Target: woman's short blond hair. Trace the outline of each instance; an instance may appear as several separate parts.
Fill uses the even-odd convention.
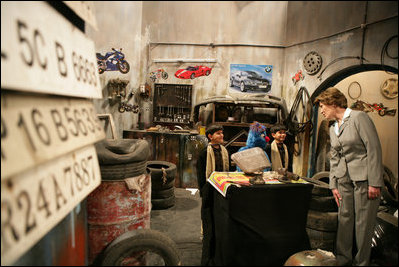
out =
[[[321,103],[327,105],[334,105],[343,108],[348,108],[347,99],[343,93],[336,88],[334,87],[330,87],[317,96],[314,102],[315,105]]]

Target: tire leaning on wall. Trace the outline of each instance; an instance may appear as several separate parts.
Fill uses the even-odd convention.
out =
[[[165,209],[174,206],[175,202],[174,187],[175,178],[177,171],[176,165],[170,162],[164,161],[147,161],[147,167],[150,171],[151,175],[151,184],[152,191],[151,195],[152,209]]]

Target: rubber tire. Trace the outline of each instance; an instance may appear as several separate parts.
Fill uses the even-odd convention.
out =
[[[333,232],[337,230],[338,224],[338,212],[322,212],[318,211],[308,210],[308,214],[306,227],[309,228],[316,230],[322,231]]]
[[[170,180],[168,180],[165,184],[159,183],[154,183],[156,184],[152,183],[151,185],[151,188],[152,192],[156,191],[170,189],[168,188],[174,187],[175,180],[174,178]]]
[[[140,161],[142,162],[137,162],[124,164],[106,165],[100,165],[100,169],[101,175],[102,180],[120,180],[132,177],[134,177],[147,173],[146,166],[147,161]]]
[[[175,187],[173,185],[172,187],[165,189],[152,191],[151,194],[151,198],[154,199],[163,199],[171,197],[173,194],[174,196],[174,191]]]
[[[335,251],[336,237],[336,232],[331,232],[315,230],[310,228],[306,228],[306,231],[308,235],[312,250],[313,249],[321,249],[329,251]]]
[[[320,124],[318,131],[316,150],[316,162],[315,171],[317,172],[328,171],[330,168],[330,144],[329,125],[329,121],[325,118]]]
[[[312,179],[324,182],[324,183],[329,184],[329,176],[330,172],[328,171],[322,171],[324,172],[319,172],[315,174],[312,178]]]
[[[123,164],[135,162],[139,162],[146,161],[150,154],[150,150],[149,145],[147,141],[143,139],[120,139],[116,140],[110,139],[106,139],[102,141],[95,144],[99,162],[100,165],[108,165]]]
[[[164,161],[147,161],[147,167],[150,171],[151,175],[152,189],[157,189],[155,190],[162,189],[167,189],[174,185],[174,182],[177,171],[177,168],[175,164],[170,162]],[[164,168],[166,173],[166,181],[167,182],[163,183],[163,173],[162,168]],[[171,181],[173,181],[172,185]]]
[[[147,251],[155,252],[163,258],[166,266],[176,266],[181,265],[180,256],[175,242],[169,237],[163,233],[152,229],[139,229],[127,232],[126,232],[118,237],[109,244],[101,254],[100,265],[103,266],[119,266],[124,257],[132,253],[132,252]]]
[[[166,209],[171,207],[175,205],[175,203],[176,199],[174,193],[173,195],[167,198],[157,199],[151,199],[152,207],[152,209],[156,210],[159,209]]]
[[[247,91],[245,87],[245,84],[242,82],[241,81],[240,88],[241,93],[242,92],[246,92]]]
[[[303,179],[308,182],[312,183],[314,186],[312,190],[312,195],[319,196],[332,196],[332,193],[330,189],[329,190],[329,185],[326,183],[312,178],[304,177],[300,177]]]
[[[122,61],[121,63],[117,63],[118,70],[122,73],[125,74],[129,72],[130,68],[130,66],[128,62],[126,61]],[[123,70],[122,65],[126,66],[125,67]]]
[[[312,197],[310,201],[309,209],[311,210],[325,212],[336,212],[338,211],[338,207],[335,201],[335,200],[334,196],[318,196],[312,195]]]
[[[393,174],[390,170],[389,168],[384,165],[384,171],[383,175],[384,185],[381,189],[381,193],[383,201],[384,201],[389,205],[391,205],[397,208],[398,206],[398,199],[397,182]],[[396,188],[395,190],[395,186],[396,184]]]

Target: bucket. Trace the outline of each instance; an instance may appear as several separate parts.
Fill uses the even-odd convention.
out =
[[[107,245],[122,234],[135,229],[150,229],[151,195],[151,175],[147,173],[143,184],[141,190],[129,190],[127,183],[123,180],[103,180],[99,186],[87,197],[88,227],[89,253],[88,260],[90,265]]]

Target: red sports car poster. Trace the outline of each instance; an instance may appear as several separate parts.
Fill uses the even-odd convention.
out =
[[[268,93],[271,91],[272,79],[272,75],[273,65],[260,65],[238,64],[230,64],[230,90],[235,91],[249,93]]]
[[[188,66],[188,67],[184,69],[180,69],[176,71],[175,76],[176,78],[183,79],[194,79],[201,76],[207,76],[211,74],[212,68],[205,66],[199,65],[201,66]]]

